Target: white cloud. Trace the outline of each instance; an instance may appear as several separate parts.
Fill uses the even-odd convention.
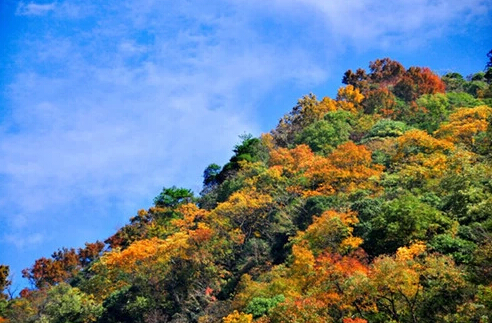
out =
[[[50,14],[59,19],[79,19],[94,14],[101,5],[94,5],[87,1],[76,1],[76,2],[68,0],[69,1],[57,1],[49,3],[37,3],[32,1],[28,3],[21,1],[17,6],[15,14],[21,16],[29,16],[33,17],[38,16],[45,16]]]
[[[43,243],[44,240],[45,242],[45,237],[40,233],[36,233],[26,236],[22,235],[10,234],[5,235],[2,240],[3,240],[8,243],[13,245],[18,249],[23,249],[28,246],[32,248],[33,247],[38,246]]]
[[[130,40],[131,41],[122,41],[119,46],[120,51],[124,54],[132,55],[145,53],[147,50],[146,46],[141,45],[137,45],[134,41]]]
[[[0,175],[4,176],[3,191],[10,194],[0,194],[0,205],[8,205],[24,216],[22,223],[8,222],[20,234],[36,226],[56,226],[68,216],[72,205],[82,201],[99,205],[96,209],[103,215],[109,213],[114,199],[125,204],[133,212],[148,205],[137,204],[158,194],[162,186],[179,185],[199,191],[202,171],[209,163],[226,163],[241,133],[259,134],[258,120],[253,119],[256,102],[281,82],[318,83],[327,77],[325,70],[317,66],[307,52],[301,49],[281,51],[260,36],[238,9],[232,6],[214,7],[183,4],[137,3],[131,1],[108,4],[95,19],[91,30],[80,31],[75,20],[68,35],[64,30],[50,29],[26,42],[26,48],[17,57],[20,69],[10,86],[12,115],[0,134]],[[7,235],[6,241],[20,248],[26,246],[26,238],[16,242],[13,236]],[[73,4],[65,3],[44,7],[44,13]],[[32,6],[25,5],[20,12],[34,14]],[[133,213],[118,214],[125,219]]]
[[[20,2],[17,8],[16,14],[18,15],[33,16],[40,16],[48,14],[50,12],[55,10],[56,6],[55,2],[46,4],[39,4],[32,2],[28,3]]]
[[[324,25],[326,35],[331,41],[331,46],[345,46],[349,44],[357,48],[391,48],[391,46],[401,46],[414,47],[419,46],[444,34],[461,33],[468,23],[487,23],[487,15],[492,9],[492,2],[479,0],[464,1],[460,0],[403,0],[384,2],[373,0],[354,0],[336,1],[314,0],[273,0],[270,5],[264,3],[263,6],[272,6],[276,9],[294,18],[302,20],[311,25],[315,20]],[[257,6],[260,1],[254,1]]]

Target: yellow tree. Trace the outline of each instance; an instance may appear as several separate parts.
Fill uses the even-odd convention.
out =
[[[349,193],[357,189],[376,189],[376,180],[382,172],[383,166],[372,164],[371,153],[364,145],[357,145],[350,141],[338,146],[336,150],[325,158],[315,158],[309,166],[304,175],[309,184],[308,188],[307,195],[318,195],[316,194],[330,195],[336,193]]]
[[[359,247],[362,242],[361,238],[352,236],[353,226],[358,223],[357,215],[353,212],[339,212],[332,210],[326,210],[320,217],[315,217],[313,222],[305,231],[298,234],[298,237],[293,241],[298,241],[303,240],[307,241],[314,255],[319,255],[324,252],[346,254],[355,250]]]
[[[484,105],[473,108],[462,108],[450,115],[448,123],[442,124],[436,132],[436,136],[450,141],[454,143],[462,143],[469,149],[473,148],[475,144],[475,139],[478,134],[486,131],[489,126],[489,122],[488,120],[492,115],[492,108]]]
[[[434,138],[425,131],[415,129],[406,132],[396,140],[397,148],[392,159],[392,169],[398,171],[403,185],[420,186],[429,183],[429,179],[438,179],[446,172],[447,168],[448,157],[455,148],[453,143],[447,140]]]
[[[234,227],[240,228],[246,237],[247,238],[254,234],[255,235],[261,235],[262,229],[268,226],[268,217],[269,213],[273,207],[273,200],[270,195],[259,193],[254,188],[250,190],[241,190],[232,194],[228,200],[218,205],[217,207],[213,212],[221,217],[225,217],[231,220]]]
[[[360,112],[363,108],[361,103],[364,99],[364,95],[360,93],[360,90],[352,85],[348,85],[345,87],[341,87],[338,91],[336,100],[338,105],[339,109],[351,112],[356,113]]]
[[[375,301],[377,305],[377,311],[386,315],[388,321],[393,320],[397,322],[419,322],[421,317],[437,320],[450,313],[455,313],[463,295],[466,285],[463,272],[455,266],[452,260],[446,256],[427,254],[425,245],[421,243],[416,243],[408,247],[403,247],[398,250],[395,256],[382,256],[376,259],[371,267],[370,276],[370,282],[373,287]]]

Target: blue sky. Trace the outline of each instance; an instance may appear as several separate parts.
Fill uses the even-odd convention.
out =
[[[19,271],[61,247],[82,247],[85,241],[105,240],[141,208],[148,208],[162,187],[174,185],[200,190],[203,170],[209,163],[225,164],[240,134],[268,132],[302,95],[312,92],[319,96],[334,96],[345,70],[363,67],[376,58],[391,57],[406,66],[427,66],[439,74],[452,71],[467,75],[483,69],[492,45],[492,2],[477,0],[413,0],[393,1],[389,4],[374,0],[327,1],[323,0],[119,1],[60,0],[54,1],[26,1],[2,0],[0,4],[0,216],[0,263],[11,265],[16,286],[24,286]]]

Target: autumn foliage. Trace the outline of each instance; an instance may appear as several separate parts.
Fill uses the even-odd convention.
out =
[[[202,190],[199,196],[186,188],[164,187],[150,208],[139,210],[128,223],[103,242],[87,243],[82,249],[62,248],[22,271],[32,286],[16,295],[10,291],[9,266],[0,265],[0,322],[173,322],[220,323],[341,322],[345,323],[386,322],[488,322],[492,320],[492,153],[492,110],[485,94],[491,88],[488,83],[480,84],[480,91],[473,90],[477,82],[452,74],[442,78],[425,67],[406,67],[388,57],[370,62],[368,70],[347,71],[335,98],[317,98],[313,93],[302,97],[271,132],[258,138],[245,134],[225,166],[212,164],[205,169]]]

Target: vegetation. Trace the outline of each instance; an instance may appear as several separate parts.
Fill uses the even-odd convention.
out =
[[[204,188],[198,197],[186,188],[165,187],[148,210],[140,210],[127,224],[104,242],[87,243],[81,250],[61,248],[49,258],[40,258],[22,273],[33,285],[16,296],[4,292],[0,298],[0,322],[172,322],[221,323],[334,322],[352,323],[375,322],[492,322],[492,50],[485,70],[466,78],[454,72],[440,77],[427,68],[404,66],[387,58],[371,62],[368,70],[346,71],[336,98],[318,98],[312,94],[303,97],[272,131],[257,138],[244,134],[229,162],[222,167],[213,163],[204,170]],[[0,290],[9,291],[9,266],[0,265]]]

